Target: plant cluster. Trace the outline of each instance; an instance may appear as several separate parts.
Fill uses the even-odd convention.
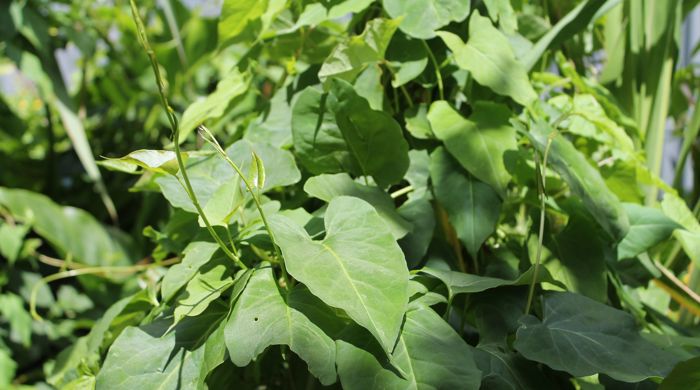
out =
[[[54,10],[51,1],[14,1],[4,6],[1,57],[33,84],[32,108],[0,99],[0,160],[49,172],[44,184],[12,171],[0,173],[0,253],[4,259],[0,283],[0,387],[33,383],[67,389],[187,389],[340,387],[350,389],[550,389],[698,388],[700,367],[700,270],[699,180],[683,184],[683,166],[696,160],[700,112],[690,107],[699,90],[692,68],[677,68],[680,24],[696,2],[643,0],[529,1],[224,0],[219,16],[207,17],[167,0],[154,10],[135,0],[107,7],[86,0]],[[660,179],[662,150],[667,121],[682,134],[683,144],[673,184]],[[83,54],[79,83],[66,83],[52,51],[73,41]],[[88,174],[58,173],[61,158]]]

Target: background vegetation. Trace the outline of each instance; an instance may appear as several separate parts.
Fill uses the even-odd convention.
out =
[[[622,389],[631,388],[694,389],[700,382],[700,269],[700,143],[700,110],[694,109],[700,89],[694,66],[679,66],[680,25],[698,1],[685,0],[424,0],[407,2],[396,0],[226,0],[209,15],[178,1],[8,0],[0,4],[0,70],[5,81],[0,107],[0,388],[313,388]],[[682,143],[672,182],[659,178],[668,127]],[[686,164],[696,167],[691,183],[682,183]]]

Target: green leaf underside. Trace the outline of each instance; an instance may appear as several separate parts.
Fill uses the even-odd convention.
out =
[[[338,372],[343,387],[349,389],[392,388],[399,389],[420,389],[478,388],[481,381],[481,373],[476,366],[472,350],[450,326],[431,309],[424,307],[406,312],[405,322],[392,357],[392,365],[371,352],[373,348],[361,331],[350,329],[337,343],[337,358]],[[398,367],[404,374],[400,375],[394,367]]]
[[[327,233],[322,241],[312,240],[305,230],[287,218],[277,215],[270,218],[276,240],[282,251],[288,271],[293,277],[306,285],[312,293],[330,306],[342,309],[356,322],[368,330],[379,342],[387,353],[393,350],[408,300],[408,271],[401,251],[391,233],[373,207],[359,199],[341,195],[330,202],[324,218]]]
[[[677,357],[655,346],[641,337],[637,330],[634,318],[629,314],[594,301],[577,294],[552,292],[545,295],[543,304],[544,320],[541,321],[532,316],[526,316],[521,319],[522,326],[517,331],[514,347],[528,359],[543,363],[554,369],[565,371],[576,377],[601,373],[625,382],[638,382],[650,377],[664,377],[677,361]]]
[[[309,369],[323,384],[328,385],[336,382],[335,355],[335,345],[328,333],[333,334],[335,329],[344,327],[344,323],[336,317],[331,309],[326,306],[315,297],[302,285],[297,285],[286,297],[279,291],[270,265],[263,265],[253,271],[245,288],[240,295],[232,311],[224,332],[226,344],[232,361],[239,366],[246,366],[270,345],[286,345],[309,365]]]

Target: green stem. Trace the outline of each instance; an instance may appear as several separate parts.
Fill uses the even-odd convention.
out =
[[[149,57],[156,80],[161,102],[166,112],[171,128],[173,135],[176,158],[184,183],[184,187],[186,192],[206,226],[206,228],[225,254],[235,262],[240,268],[247,269],[247,267],[226,245],[216,232],[210,223],[197,199],[186,170],[179,144],[179,129],[177,119],[173,111],[168,102],[164,89],[164,83],[159,70],[159,66],[154,52],[151,47],[141,18],[139,14],[134,0],[130,0],[132,13],[137,29],[139,40]]]
[[[282,274],[285,281],[286,288],[290,288],[289,279],[284,262],[283,257],[277,244],[272,229],[271,229],[264,212],[258,196],[256,196],[255,188],[246,177],[238,166],[230,158],[223,149],[210,131],[204,126],[200,124],[199,128],[206,136],[203,138],[212,145],[215,149],[233,169],[243,182],[246,188],[250,193],[267,232],[270,238],[281,268]]]
[[[427,52],[429,58],[435,69],[435,73],[437,80],[440,100],[444,100],[444,90],[443,81],[440,70],[440,66],[437,61],[432,51],[426,41],[420,40]]]
[[[536,170],[539,174],[537,187],[540,200],[540,216],[538,236],[538,242],[535,265],[533,272],[533,278],[530,284],[525,312],[525,314],[529,314],[532,304],[539,267],[541,262],[541,258],[543,243],[545,216],[546,207],[545,202],[546,195],[545,191],[545,187],[547,160],[548,154],[553,137],[556,135],[556,130],[554,130],[548,137],[543,158],[542,170],[539,169],[540,165],[539,156],[535,151],[535,159],[537,170]]]

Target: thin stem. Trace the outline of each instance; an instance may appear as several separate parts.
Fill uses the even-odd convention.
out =
[[[415,189],[410,185],[393,192],[390,194],[391,198],[395,199],[405,194],[412,192]]]
[[[58,272],[47,276],[39,280],[33,287],[30,296],[30,313],[35,320],[43,322],[43,318],[36,312],[36,301],[39,288],[42,284],[47,284],[54,281],[62,279],[91,274],[96,275],[110,273],[132,273],[158,266],[166,265],[164,261],[160,263],[142,264],[127,266],[106,266],[84,267]],[[56,264],[62,260],[51,258],[47,256],[39,255],[46,260],[51,259],[52,263]],[[168,265],[180,261],[176,257],[175,261],[169,262]]]
[[[225,254],[235,262],[240,268],[247,269],[247,267],[226,245],[216,232],[208,220],[197,198],[190,181],[185,167],[180,148],[178,122],[173,110],[169,104],[164,89],[164,83],[160,73],[159,67],[156,56],[149,43],[145,28],[139,14],[134,0],[130,0],[132,13],[137,29],[139,40],[149,57],[156,80],[161,102],[166,112],[171,128],[174,140],[174,145],[177,163],[184,182],[184,187],[186,192],[206,226],[206,228]]]
[[[289,280],[283,258],[274,236],[272,229],[271,229],[264,212],[258,196],[256,196],[256,189],[246,177],[238,166],[230,158],[220,145],[214,136],[203,124],[199,126],[204,139],[212,145],[215,149],[241,178],[246,188],[250,193],[267,232],[272,242],[274,250],[279,262],[284,280],[285,280],[286,288],[292,287],[289,284]]]
[[[429,46],[425,40],[420,40],[427,52],[429,58],[435,69],[435,73],[437,80],[440,100],[445,100],[444,94],[444,90],[443,81],[440,70],[440,66],[437,61],[432,51]]]
[[[545,216],[546,206],[545,202],[546,198],[545,185],[546,177],[547,159],[550,146],[554,136],[556,136],[556,130],[553,130],[551,134],[548,137],[543,158],[542,170],[539,169],[540,165],[539,156],[535,151],[535,161],[539,175],[537,188],[540,199],[540,216],[538,236],[538,242],[535,265],[533,272],[533,277],[529,287],[528,297],[525,311],[525,315],[529,313],[531,308],[534,295],[535,286],[537,282],[538,271],[540,266],[543,243]]]

